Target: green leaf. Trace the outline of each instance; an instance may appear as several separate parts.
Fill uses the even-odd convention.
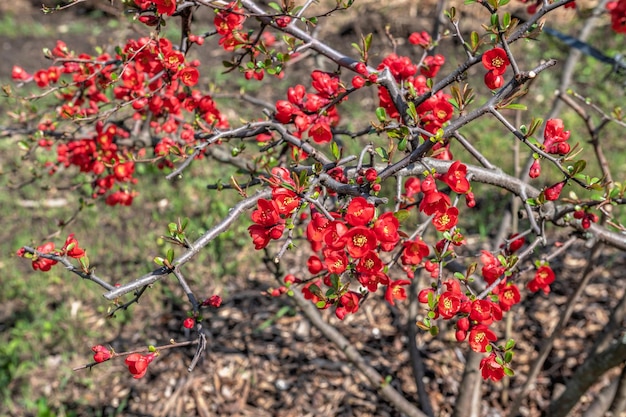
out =
[[[385,109],[382,107],[378,107],[375,111],[376,116],[380,123],[381,122],[385,122],[387,117]]]
[[[580,160],[575,162],[573,167],[572,174],[577,174],[583,171],[586,167],[586,161],[584,160]]]
[[[267,5],[269,6],[275,10],[279,12],[282,12],[282,10],[281,6],[274,2],[271,2]]]
[[[174,259],[174,251],[171,247],[167,252],[167,259],[170,265],[171,265]]]
[[[510,350],[509,350],[505,352],[504,361],[504,362],[509,363],[511,362],[513,358],[514,352]]]
[[[400,223],[407,219],[410,215],[409,211],[405,209],[401,209],[396,212],[394,212],[394,216]]]
[[[326,302],[324,301],[319,301],[316,303],[316,307],[320,309],[324,308],[326,306]]]
[[[164,266],[165,264],[165,260],[161,257],[155,257],[153,261],[158,265],[160,266]]]
[[[401,140],[398,144],[398,150],[403,151],[405,151],[408,143],[408,139],[405,137],[401,139]]]
[[[514,376],[514,371],[511,369],[507,367],[504,368],[504,372],[507,376],[511,377]]]
[[[383,161],[383,162],[387,162],[389,159],[389,155],[385,148],[379,147],[378,146],[375,150],[378,155],[380,156]]]
[[[523,104],[517,103],[511,103],[501,108],[505,109],[518,110],[527,110],[527,106]]]
[[[335,160],[339,160],[341,154],[338,146],[336,142],[332,141],[330,147],[331,145],[331,152]]]
[[[472,31],[471,35],[470,36],[471,45],[471,49],[475,52],[478,48],[480,44],[480,39],[478,34],[476,31]]]
[[[437,336],[439,332],[439,330],[438,326],[431,326],[431,329],[430,327],[429,331],[432,336]]]

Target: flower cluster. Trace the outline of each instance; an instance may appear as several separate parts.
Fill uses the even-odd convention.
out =
[[[247,33],[243,31],[243,24],[246,19],[245,15],[240,7],[238,7],[236,2],[231,2],[222,9],[217,12],[214,20],[214,24],[218,33],[221,37],[218,43],[227,51],[232,51],[236,48],[247,44],[249,40]]]
[[[626,34],[626,0],[618,0],[616,1],[612,1],[607,3],[606,7],[609,12],[611,16],[611,27],[615,32],[620,33]]]
[[[296,129],[294,136],[301,138],[308,129],[308,136],[316,142],[321,144],[330,142],[333,137],[331,129],[339,123],[339,115],[334,104],[330,103],[345,91],[337,75],[316,70],[311,73],[312,80],[311,84],[317,93],[307,93],[304,85],[297,85],[288,89],[287,100],[277,100],[276,105],[276,112],[274,116],[277,121],[284,124],[293,123]]]
[[[80,119],[99,114],[102,106],[111,102],[111,97],[129,107],[132,112],[132,120],[150,120],[149,125],[154,134],[165,135],[155,148],[155,156],[166,157],[172,149],[177,150],[179,144],[191,144],[195,141],[194,130],[198,128],[205,131],[229,126],[226,119],[217,109],[211,97],[189,88],[197,83],[199,76],[196,62],[187,63],[182,53],[174,48],[171,42],[165,39],[142,38],[137,40],[129,40],[115,57],[105,54],[94,57],[86,54],[75,55],[61,40],[50,53],[51,57],[57,60],[62,64],[37,71],[33,76],[18,66],[13,68],[13,79],[23,82],[35,82],[40,88],[46,88],[59,81],[63,74],[71,78],[55,95],[60,104],[57,111],[58,119]],[[93,197],[104,197],[108,205],[130,205],[136,193],[129,190],[129,185],[135,183],[133,147],[118,144],[129,140],[131,129],[121,124],[104,123],[100,121],[95,124],[95,131],[73,141],[57,143],[57,163],[48,162],[52,174],[60,167],[76,166],[80,171],[93,175]],[[40,146],[49,148],[56,142],[46,139],[46,135],[55,130],[55,123],[41,122],[40,127],[44,139],[39,140]],[[185,113],[192,113],[197,126],[185,122]],[[175,134],[181,138],[177,142],[168,136]],[[167,161],[159,166],[171,166],[171,162]],[[120,189],[114,190],[117,183]]]
[[[60,250],[55,248],[55,244],[52,242],[47,242],[37,247],[35,254],[27,253],[23,247],[17,251],[17,255],[21,257],[27,257],[31,259],[32,263],[32,269],[44,272],[49,271],[51,267],[57,264],[57,260],[39,256],[42,254],[48,254],[61,257],[66,256],[71,258],[80,259],[86,257],[86,251],[80,247],[72,232],[67,238],[63,246]]]
[[[528,282],[527,287],[531,292],[536,292],[540,290],[547,294],[550,292],[550,285],[555,281],[555,275],[552,269],[546,264],[539,266],[537,270],[533,279]]]
[[[140,8],[144,10],[148,9],[154,6],[156,9],[157,13],[172,16],[175,12],[177,7],[176,0],[134,0],[135,4]]]
[[[504,80],[503,76],[510,62],[505,50],[501,48],[497,47],[485,52],[482,56],[482,64],[488,71],[485,75],[484,80],[485,84],[489,89],[494,90],[500,88],[504,84]]]
[[[277,167],[272,170],[272,178],[269,182],[272,189],[272,200],[260,199],[257,203],[257,208],[252,214],[252,220],[255,224],[251,225],[248,229],[249,233],[252,238],[256,251],[266,247],[270,240],[274,239],[279,239],[282,235],[285,228],[285,218],[293,213],[300,206],[300,198],[296,192],[300,191],[287,169]]]
[[[543,147],[547,153],[558,155],[565,155],[570,152],[570,146],[567,142],[570,136],[570,131],[564,130],[564,122],[560,119],[549,119],[546,123],[544,131],[544,140]],[[540,177],[541,171],[540,159],[536,159],[531,166],[529,172],[529,177],[532,178]],[[557,196],[554,199],[558,198],[562,184],[556,194],[556,190],[550,194]]]

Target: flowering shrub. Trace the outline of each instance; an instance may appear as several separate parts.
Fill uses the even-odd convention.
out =
[[[89,175],[90,195],[110,206],[134,204],[137,166],[151,162],[173,179],[195,161],[227,148],[228,152],[215,160],[238,167],[251,182],[243,187],[235,177],[229,187],[238,190],[241,200],[222,221],[194,242],[188,240],[185,222],[169,223],[167,241],[182,252],[176,258],[174,249],[154,260],[158,267],[152,273],[117,286],[97,276],[75,235],[71,233],[60,250],[51,242],[19,249],[18,255],[31,259],[34,270],[48,271],[57,263],[106,289],[105,298],[115,303],[114,310],[129,307],[121,299],[133,291],[137,302],[144,289],[168,274],[175,274],[189,298],[190,310],[181,327],[196,337],[192,342],[173,343],[166,348],[197,344],[199,357],[206,345],[201,309],[220,307],[222,300],[217,294],[199,302],[180,273],[185,264],[215,237],[238,220],[249,216],[250,247],[270,253],[277,264],[298,239],[307,243],[306,271],[302,277],[289,273],[269,295],[306,299],[319,310],[331,310],[339,321],[359,312],[361,306],[378,298],[400,308],[411,297],[409,289],[420,273],[431,278],[416,296],[422,308],[418,328],[436,335],[450,323],[457,341],[484,355],[479,366],[483,378],[495,382],[513,374],[514,340],[505,340],[498,324],[530,291],[548,294],[558,277],[550,265],[552,255],[535,255],[534,250],[546,241],[546,228],[552,223],[624,250],[624,236],[598,222],[602,207],[623,204],[623,184],[592,177],[574,149],[585,139],[568,131],[564,120],[553,116],[544,122],[534,116],[529,126],[514,126],[507,111],[525,109],[519,102],[530,80],[539,79],[556,64],[552,59],[524,69],[510,49],[519,39],[530,38],[539,19],[572,2],[562,0],[532,5],[534,14],[523,26],[513,21],[504,0],[477,1],[472,7],[485,7],[491,16],[482,36],[474,32],[466,43],[454,8],[445,13],[462,44],[466,60],[455,69],[448,65],[451,59],[433,51],[444,35],[422,31],[409,34],[412,56],[392,52],[378,58],[368,54],[374,37],[366,35],[349,56],[317,40],[306,29],[319,19],[286,2],[266,7],[252,0],[214,4],[213,30],[200,36],[187,27],[180,48],[164,37],[160,27],[205,2],[127,0],[139,23],[156,29],[150,37],[129,40],[112,54],[76,54],[59,41],[49,55],[54,65],[31,73],[17,65],[13,70],[13,80],[53,92],[58,104],[43,118],[35,114],[32,146],[55,154],[46,167],[50,175],[61,169],[73,169]],[[251,82],[267,81],[265,73],[277,79],[289,74],[291,62],[309,48],[338,67],[332,72],[314,68],[303,84],[293,84],[254,121],[228,121],[211,94],[202,90],[202,66],[188,57],[189,49],[202,47],[211,38],[234,58],[225,64]],[[526,215],[523,228],[492,248],[470,255],[462,220],[477,207],[476,184],[492,184],[517,197]],[[558,174],[558,181],[531,182],[504,173],[458,130],[486,115],[492,115],[532,155],[525,171],[532,181],[542,178],[542,163]],[[99,344],[93,347],[93,366],[123,356],[132,378],[142,378],[163,347],[120,354]],[[375,88],[378,106],[360,131],[342,126],[344,110],[356,92]],[[566,185],[581,190],[594,190],[602,195],[596,200],[562,197]],[[614,31],[621,32],[621,2],[609,6]],[[469,69],[476,64],[486,70],[482,82],[464,81]],[[344,144],[340,136],[355,138],[357,151]],[[475,99],[485,86],[491,91],[483,101]],[[466,265],[463,272],[451,269],[461,258]],[[337,3],[336,9],[348,9],[352,3]],[[73,123],[86,128],[72,131]]]

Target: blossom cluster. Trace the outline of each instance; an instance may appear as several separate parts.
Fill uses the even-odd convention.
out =
[[[305,87],[301,84],[288,88],[287,100],[277,100],[276,105],[275,120],[284,124],[293,123],[296,129],[293,135],[301,139],[308,130],[308,137],[312,138],[314,142],[321,144],[331,142],[333,135],[331,128],[339,123],[339,117],[334,100],[346,90],[341,84],[338,75],[316,70],[311,73],[311,84],[316,93],[307,93]]]

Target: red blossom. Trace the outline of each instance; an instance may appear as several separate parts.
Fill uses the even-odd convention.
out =
[[[358,226],[351,229],[345,234],[343,236],[343,241],[349,254],[354,258],[358,259],[364,256],[368,252],[375,249],[377,245],[377,240],[376,236],[372,230],[362,226]]]
[[[449,207],[445,212],[436,214],[432,221],[433,224],[438,231],[447,231],[457,225],[458,219],[459,210],[455,207]]]
[[[352,226],[364,226],[368,224],[373,218],[375,213],[375,209],[374,205],[370,203],[363,197],[354,197],[350,202],[346,210],[345,218],[346,222]]]
[[[385,294],[385,298],[390,305],[395,305],[395,300],[404,301],[407,297],[405,286],[410,285],[411,281],[407,280],[396,280],[389,283],[386,290]]]
[[[482,56],[482,61],[483,65],[488,71],[492,72],[494,76],[498,76],[504,74],[508,65],[510,65],[510,62],[505,50],[501,48],[497,47],[485,52]]]
[[[93,358],[96,363],[100,363],[109,360],[112,356],[112,352],[108,349],[102,345],[96,345],[91,348],[94,353],[94,354]]]
[[[428,33],[428,32],[423,31],[421,32],[415,32],[411,33],[408,39],[409,43],[420,46],[425,49],[429,47],[432,41],[431,37]]]
[[[212,295],[212,296],[203,301],[201,305],[204,306],[213,306],[211,307],[217,308],[221,306],[222,302],[222,298],[218,295]]]
[[[609,12],[611,16],[611,27],[615,32],[620,33],[626,34],[626,0],[618,0],[616,1],[612,1],[607,3],[606,8]]]
[[[536,292],[542,289],[547,295],[550,291],[550,285],[555,281],[555,275],[552,269],[548,265],[544,265],[539,267],[533,279],[527,284],[527,288],[532,292]]]
[[[183,327],[187,329],[192,329],[195,325],[195,319],[190,317],[187,317],[183,322]]]
[[[445,291],[440,297],[437,305],[438,311],[442,318],[449,319],[453,317],[460,311],[461,305],[461,298],[462,294],[456,292],[450,291]]]
[[[73,233],[68,236],[64,245],[61,250],[64,253],[68,256],[74,258],[80,258],[85,256],[85,251],[79,247],[78,241],[74,238],[74,234]]]
[[[57,264],[57,261],[55,260],[45,258],[35,255],[32,259],[32,266],[34,270],[39,270],[43,272],[49,271],[53,265]],[[36,251],[42,254],[48,254],[54,252],[55,246],[53,242],[48,242],[43,245],[37,247]]]
[[[401,262],[405,265],[419,265],[424,257],[428,256],[429,252],[429,248],[427,244],[420,239],[416,239],[418,240],[407,241],[403,243],[404,249],[402,253]]]
[[[499,302],[500,308],[504,311],[509,311],[512,306],[520,302],[521,296],[519,290],[515,284],[510,283],[503,288],[498,295],[499,297]]]
[[[133,376],[133,378],[138,379],[142,377],[146,374],[149,364],[153,361],[156,356],[156,353],[150,353],[146,355],[142,355],[138,353],[133,353],[128,356],[125,360],[125,362],[128,367],[129,371]]]
[[[505,376],[504,367],[496,360],[497,356],[493,351],[490,355],[482,359],[480,363],[480,367],[482,376],[484,380],[490,379],[495,382],[499,381]]]
[[[467,167],[459,161],[455,161],[449,168],[446,174],[442,175],[442,180],[455,192],[459,194],[464,194],[468,192],[470,188],[470,184],[466,177],[467,173]]]
[[[494,332],[490,330],[487,326],[480,324],[472,328],[469,335],[469,341],[470,347],[473,351],[478,352],[486,352],[486,347],[489,343],[497,340],[497,337]]]

